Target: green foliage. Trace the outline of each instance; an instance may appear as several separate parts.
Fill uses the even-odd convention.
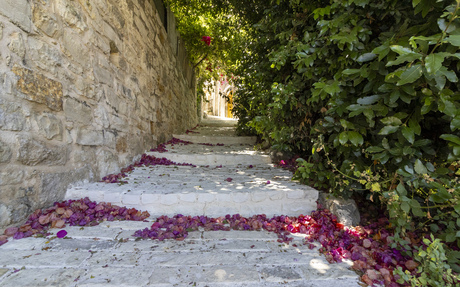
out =
[[[460,1],[412,0],[353,0],[341,1],[259,0],[244,2],[233,0],[211,0],[209,6],[217,8],[205,19],[220,19],[233,34],[229,45],[219,47],[228,51],[221,55],[228,64],[223,66],[237,76],[238,93],[235,97],[234,112],[239,119],[239,133],[255,133],[275,149],[295,153],[302,157],[295,177],[303,182],[345,197],[356,195],[385,204],[398,234],[402,239],[409,230],[434,234],[450,248],[460,245],[460,111],[460,97],[458,75],[460,64]],[[459,257],[451,256],[446,259],[453,271],[460,272]],[[197,2],[180,0],[183,5]],[[224,19],[217,14],[234,16]],[[214,40],[218,34],[211,34]]]
[[[407,231],[436,232],[440,239],[452,246],[460,244],[457,221],[460,217],[457,207],[460,201],[459,161],[460,157],[460,97],[457,71],[459,66],[460,27],[458,2],[426,0],[414,1],[372,1],[360,0],[338,1],[332,0],[328,3],[316,1],[271,1],[257,4],[264,7],[262,16],[255,18],[248,42],[249,55],[243,57],[237,71],[240,83],[235,108],[241,130],[255,132],[274,148],[299,154],[303,159],[294,178],[342,196],[360,195],[387,205],[393,224],[402,237]],[[455,271],[460,272],[457,259],[449,261]]]
[[[424,286],[433,286],[446,287],[459,286],[460,280],[457,276],[453,275],[451,267],[447,262],[448,260],[445,247],[439,239],[434,239],[433,235],[431,235],[431,240],[424,238],[423,242],[427,247],[419,247],[414,254],[414,260],[420,264],[416,271],[416,275],[411,274],[411,272],[407,270],[404,272],[400,266],[394,273],[400,276],[398,283],[409,282],[413,287]]]

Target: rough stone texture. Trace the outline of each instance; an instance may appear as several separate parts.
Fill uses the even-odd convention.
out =
[[[336,215],[339,222],[347,226],[356,226],[360,224],[360,214],[357,206],[354,200],[350,199],[347,200],[335,197],[330,194],[324,193],[320,193],[318,201],[324,207],[329,210],[335,215]]]
[[[173,135],[197,125],[195,79],[184,48],[175,29],[174,15],[168,15],[168,33],[164,28],[153,2],[142,0],[115,1],[49,0],[40,1],[18,0],[0,0],[0,188],[0,202],[6,206],[9,212],[1,212],[0,232],[7,224],[16,224],[34,209],[61,199],[68,185],[80,181],[96,181],[120,168],[131,164],[133,160],[162,141],[169,140]],[[81,174],[74,172],[81,169],[87,170]]]
[[[0,15],[6,16],[13,23],[17,25],[26,32],[30,32],[32,27],[30,0],[0,0]]]
[[[17,83],[18,90],[24,94],[26,99],[35,102],[47,105],[51,110],[58,111],[62,111],[62,84],[46,77],[31,70],[25,69],[16,65],[12,70],[15,74],[19,76],[19,79]]]
[[[0,140],[0,163],[6,163],[10,161],[12,154],[10,147],[5,143]]]
[[[55,166],[61,166],[66,164],[68,156],[67,155],[67,147],[63,145],[57,146],[52,146],[44,142],[28,138],[19,138],[18,141],[19,151],[17,157],[18,161],[25,165],[32,166],[40,165]]]

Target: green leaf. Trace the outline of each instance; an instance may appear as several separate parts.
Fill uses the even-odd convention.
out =
[[[420,159],[417,159],[414,165],[414,169],[417,174],[427,174],[428,172],[428,171],[421,161]]]
[[[399,126],[403,123],[402,122],[399,118],[392,116],[391,117],[387,117],[382,119],[381,122],[386,125]]]
[[[366,152],[372,153],[375,153],[384,151],[384,149],[380,147],[376,146],[372,146],[368,148],[367,147]]]
[[[387,56],[390,50],[390,46],[389,48],[388,44],[384,44],[380,46],[375,48],[372,52],[372,53],[380,55],[378,60],[380,61],[385,57]]]
[[[455,206],[454,205],[454,210],[459,214],[460,214],[460,203],[458,204]]]
[[[386,135],[391,134],[395,132],[399,129],[399,126],[386,126],[384,127],[380,130],[378,134],[381,135]]]
[[[407,140],[409,143],[413,144],[415,139],[415,135],[414,131],[410,128],[406,126],[404,126],[401,131],[403,135]]]
[[[452,142],[458,145],[460,145],[460,138],[457,136],[450,134],[444,134],[439,137],[441,138],[448,141]]]
[[[422,55],[417,53],[412,53],[410,54],[402,55],[397,58],[397,59],[393,61],[389,61],[386,65],[387,67],[401,64],[407,62],[412,62],[416,60],[420,60],[422,57]]]
[[[325,86],[324,89],[325,92],[333,96],[335,94],[339,93],[341,89],[340,88],[339,83],[336,81],[332,82],[334,83]]]
[[[460,116],[456,116],[456,117],[452,119],[450,126],[451,130],[454,131],[458,129],[460,129]]]
[[[401,202],[401,208],[404,212],[408,213],[410,211],[410,207],[408,203],[407,202],[403,202],[402,204]]]
[[[398,45],[393,45],[389,48],[393,51],[399,54],[400,55],[417,54],[409,48]]]
[[[444,39],[446,41],[455,46],[460,46],[460,35],[450,35],[450,36]]]
[[[380,95],[374,95],[370,96],[364,97],[358,99],[357,102],[358,104],[365,105],[371,105],[375,103],[380,99]]]
[[[355,131],[349,131],[348,134],[348,138],[352,144],[356,146],[364,144],[363,143],[363,139],[362,135]],[[340,142],[340,138],[339,136],[339,140]]]
[[[441,67],[446,55],[445,53],[436,53],[428,55],[425,59],[425,66],[427,70],[428,73],[432,74],[437,72]]]
[[[405,71],[401,74],[400,79],[397,84],[398,86],[414,82],[422,76],[422,68],[421,64],[416,64],[418,65],[414,65]]]
[[[372,60],[376,58],[377,56],[376,54],[372,53],[366,53],[358,57],[356,61],[360,63],[367,62]]]
[[[346,69],[342,71],[342,74],[346,75],[350,75],[360,73],[361,71],[361,69]]]
[[[427,215],[422,211],[420,203],[416,200],[411,198],[410,205],[412,209],[412,212],[415,216],[422,217]]]
[[[339,134],[339,141],[343,146],[346,142],[347,144],[348,138],[348,134],[347,132],[343,132]]]

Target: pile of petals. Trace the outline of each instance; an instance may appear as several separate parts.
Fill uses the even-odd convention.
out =
[[[195,126],[195,127],[190,129],[189,131],[187,128],[186,133],[187,134],[194,133],[199,134],[199,132],[194,131],[195,129],[199,127],[199,125]]]
[[[225,217],[213,218],[202,216],[189,216],[177,215],[171,218],[166,216],[159,217],[150,229],[139,230],[135,232],[133,236],[145,239],[149,238],[161,240],[170,239],[182,240],[186,238],[189,232],[198,230],[199,226],[209,231],[216,230],[266,230],[278,234],[278,242],[288,243],[293,240],[291,233],[299,233],[305,235],[304,244],[311,249],[315,248],[312,242],[319,241],[322,247],[318,250],[324,254],[329,262],[340,262],[345,258],[353,261],[353,269],[363,274],[361,278],[368,285],[378,284],[392,287],[401,286],[395,282],[400,278],[393,275],[393,270],[399,266],[415,275],[417,264],[398,250],[390,247],[392,234],[386,229],[390,226],[386,218],[365,227],[348,228],[337,222],[337,218],[327,210],[320,207],[316,210],[309,215],[301,215],[297,217],[279,216],[270,219],[263,215],[258,215],[247,218],[237,215],[226,215]]]
[[[126,173],[132,171],[135,167],[139,167],[146,166],[144,167],[159,165],[164,165],[185,166],[189,166],[196,167],[195,165],[187,163],[177,163],[165,158],[158,158],[154,156],[143,154],[140,160],[129,166],[121,170],[121,173],[117,174],[111,174],[106,176],[102,178],[102,182],[109,183],[126,183],[128,182],[121,180],[128,175]]]
[[[71,226],[94,226],[104,221],[124,220],[139,221],[143,221],[151,215],[147,212],[142,212],[136,209],[132,208],[121,207],[102,202],[98,203],[91,201],[87,198],[76,200],[69,200],[61,202],[57,202],[51,207],[47,209],[38,209],[30,215],[26,223],[19,227],[11,227],[6,229],[3,236],[0,236],[0,246],[8,242],[8,238],[20,239],[32,236],[45,236],[49,235],[48,230],[51,228],[64,228],[67,224]],[[59,235],[60,237],[63,233],[65,237],[66,232],[61,232]]]
[[[179,144],[188,145],[193,143],[189,141],[184,141],[173,137],[172,139],[167,142],[163,144],[159,144],[156,148],[151,149],[150,151],[155,152],[163,153],[169,151],[166,149],[166,145],[169,145],[174,146],[175,144]]]
[[[199,143],[200,145],[211,146],[224,146],[224,144],[220,143],[214,144],[216,145],[209,143]]]

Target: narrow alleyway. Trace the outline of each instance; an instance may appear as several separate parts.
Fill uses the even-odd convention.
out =
[[[12,240],[0,247],[0,286],[272,286],[358,286],[359,275],[348,269],[351,263],[329,264],[316,248],[303,244],[303,236],[294,236],[292,244],[278,243],[276,234],[263,231],[191,231],[183,241],[137,240],[132,236],[136,230],[149,228],[155,218],[161,215],[173,216],[177,214],[217,217],[232,213],[247,216],[264,213],[269,217],[276,215],[293,215],[308,214],[315,209],[318,191],[291,181],[289,172],[275,167],[270,162],[270,157],[253,149],[255,139],[250,137],[236,137],[234,130],[235,121],[210,116],[197,128],[183,135],[175,135],[176,140],[145,154],[163,159],[170,164],[135,168],[115,183],[98,182],[74,187],[68,190],[66,199],[76,199],[86,197],[94,201],[110,203],[148,211],[152,216],[145,222],[106,222],[94,227],[65,227],[68,236],[64,239],[53,237]],[[52,229],[53,234],[59,229]]]

